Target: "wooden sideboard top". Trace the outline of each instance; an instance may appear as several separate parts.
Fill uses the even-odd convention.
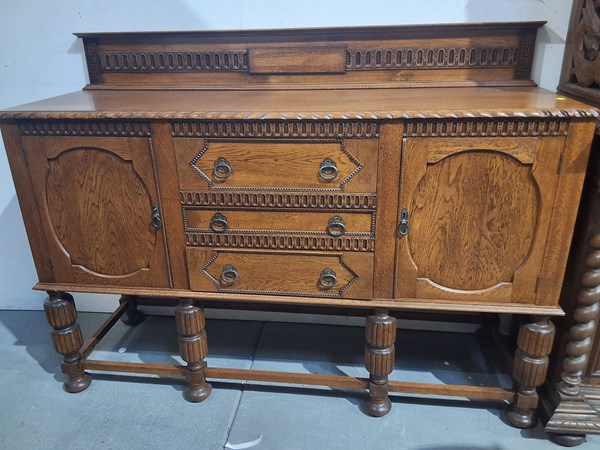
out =
[[[546,117],[573,118],[599,117],[598,109],[540,88],[528,87],[456,87],[452,88],[436,88],[301,90],[240,91],[134,90],[87,90],[63,95],[13,108],[0,112],[0,120],[21,119],[154,119],[317,120],[343,119],[362,120],[385,119],[523,117],[542,118]]]

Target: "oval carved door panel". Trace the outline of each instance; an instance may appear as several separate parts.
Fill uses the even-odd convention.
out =
[[[471,290],[488,289],[502,282],[511,282],[513,274],[529,254],[536,227],[538,212],[538,190],[529,173],[529,168],[510,156],[499,153],[487,153],[473,151],[455,154],[431,166],[417,185],[414,196],[410,204],[411,222],[421,225],[413,228],[408,238],[411,256],[419,270],[419,276],[430,280],[439,285],[454,289]],[[432,243],[444,243],[444,245],[432,245]]]
[[[148,218],[152,207],[150,194],[130,163],[113,154],[92,148],[79,148],[64,152],[49,161],[49,171],[46,188],[49,213],[57,238],[69,255],[72,263],[87,269],[91,272],[103,275],[121,276],[131,274],[142,269],[148,269],[151,255],[156,244],[156,232],[150,225]],[[124,247],[131,251],[124,254]]]
[[[564,142],[563,138],[483,138],[407,139],[403,149],[403,172],[401,176],[400,208],[408,217],[408,231],[398,236],[395,293],[396,298],[422,298],[463,301],[535,303],[536,283],[542,267],[558,176],[557,171]]]
[[[163,231],[152,224],[153,211],[158,211],[158,198],[148,139],[140,138],[68,137],[25,137],[24,142],[31,160],[30,169],[39,205],[47,219],[43,223],[56,282],[61,283],[71,282],[123,286],[146,286],[169,287]]]

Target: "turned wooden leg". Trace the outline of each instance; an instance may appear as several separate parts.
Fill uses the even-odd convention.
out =
[[[388,315],[387,311],[383,310],[376,310],[372,315],[367,316],[366,329],[365,365],[370,374],[369,381],[369,400],[367,400],[365,406],[368,413],[373,416],[379,417],[388,413],[391,408],[391,402],[388,396],[389,388],[388,376],[394,368],[395,354],[394,344],[396,336],[396,319]]]
[[[137,300],[137,296],[122,296],[119,303],[127,302],[127,308],[122,317],[121,316],[121,321],[125,324],[129,326],[136,326],[144,321],[146,317],[144,313],[138,309]]]
[[[205,399],[211,394],[212,386],[205,381],[205,372],[206,364],[203,360],[207,354],[207,338],[205,330],[205,318],[203,309],[195,305],[192,299],[182,299],[176,309],[175,314],[176,322],[179,335],[179,346],[182,359],[187,362],[185,377],[188,384],[184,390],[183,395],[185,399],[191,402],[199,402]]]
[[[555,332],[554,325],[550,322],[548,317],[538,317],[533,322],[523,324],[520,329],[517,340],[518,348],[515,353],[513,370],[512,375],[517,387],[514,401],[507,413],[507,420],[517,428],[529,428],[535,425],[537,417],[533,414],[538,404],[538,396],[536,388],[545,382],[549,361],[548,355],[551,351]]]
[[[64,388],[67,392],[76,393],[84,390],[91,384],[91,377],[83,371],[81,364],[81,358],[80,349],[84,343],[80,326],[77,322],[77,314],[73,298],[70,294],[58,292],[48,292],[48,296],[44,303],[44,308],[47,320],[49,324],[53,329],[51,333],[52,341],[56,351],[64,357],[61,368],[67,379],[64,383]]]

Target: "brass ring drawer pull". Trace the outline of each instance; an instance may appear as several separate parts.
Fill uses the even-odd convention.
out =
[[[226,231],[228,227],[228,224],[227,219],[224,215],[220,213],[215,213],[217,214],[214,214],[211,220],[210,226],[213,231],[217,233],[222,233]]]
[[[333,180],[337,177],[338,173],[338,169],[336,164],[332,159],[327,158],[322,161],[320,165],[319,172],[319,177],[323,180],[328,182]]]
[[[338,216],[333,216],[329,221],[327,228],[327,232],[330,236],[334,237],[338,237],[343,236],[346,230],[344,220]]]
[[[230,286],[234,284],[238,281],[239,277],[237,270],[233,265],[225,265],[222,269],[221,275],[220,277],[222,285]]]
[[[321,273],[319,279],[319,286],[323,289],[327,290],[333,288],[337,284],[337,280],[335,272],[329,268],[325,268]]]
[[[215,160],[213,171],[213,174],[216,178],[221,179],[226,179],[230,176],[232,171],[231,166],[228,160],[224,157],[220,157]]]

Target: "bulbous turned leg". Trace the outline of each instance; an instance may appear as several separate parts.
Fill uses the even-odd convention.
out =
[[[127,308],[122,317],[121,318],[122,323],[129,326],[136,326],[143,322],[146,318],[144,313],[138,309],[137,300],[137,296],[122,296],[119,302],[127,302]]]
[[[191,402],[199,402],[204,400],[210,395],[212,388],[210,384],[206,382],[205,375],[206,363],[203,361],[207,354],[207,338],[205,330],[205,318],[203,309],[195,305],[192,299],[182,299],[176,309],[175,314],[176,322],[179,335],[179,346],[182,359],[188,363],[185,372],[185,377],[188,384],[184,390],[183,395],[185,399]]]
[[[48,296],[44,303],[44,308],[47,320],[49,324],[53,329],[51,333],[52,341],[57,353],[61,354],[64,358],[61,368],[67,379],[64,383],[64,388],[67,392],[74,393],[80,392],[86,389],[90,384],[92,380],[90,376],[84,372],[81,363],[81,358],[80,349],[84,343],[80,326],[77,322],[77,314],[73,298],[70,294],[58,292],[48,292]]]
[[[365,409],[370,415],[378,417],[386,415],[391,410],[391,402],[388,396],[389,388],[388,375],[393,371],[395,358],[396,319],[388,315],[387,311],[383,310],[377,310],[372,315],[367,316],[366,329],[365,365],[370,374],[369,381],[369,398],[365,404]]]
[[[534,414],[538,404],[537,387],[545,382],[549,361],[548,356],[551,350],[555,333],[554,325],[550,322],[548,317],[541,317],[536,319],[531,323],[526,323],[522,325],[519,331],[512,375],[517,386],[517,390],[513,403],[506,414],[507,420],[514,426],[518,428],[531,428],[536,424],[537,418]]]

